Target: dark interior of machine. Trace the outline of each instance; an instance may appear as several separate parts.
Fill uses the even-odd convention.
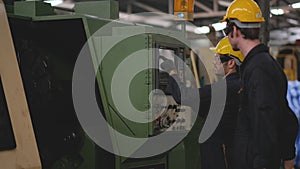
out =
[[[184,49],[183,47],[173,45],[169,44],[161,43],[156,43],[156,53],[156,57],[158,57],[159,58],[155,58],[155,67],[159,68],[160,66],[160,60],[162,60],[166,59],[165,56],[163,56],[159,54],[159,50],[168,50],[173,52],[174,56],[178,56],[172,58],[174,62],[176,68],[178,72],[181,71],[183,71],[184,67],[181,63],[185,60]],[[167,90],[169,74],[166,72],[159,69],[156,69],[155,72],[155,76],[157,80],[155,82],[156,89],[158,89],[162,90],[165,94],[170,95]],[[183,61],[182,62],[178,62],[178,58],[179,58]]]
[[[65,156],[71,156],[82,147],[84,139],[83,132],[76,117],[72,100],[72,73],[76,59],[80,51],[86,40],[86,36],[84,33],[82,22],[80,19],[76,19],[57,21],[52,21],[32,22],[16,19],[9,19],[10,24],[14,41],[15,47],[26,95],[37,140],[43,167],[48,168],[57,160]],[[80,161],[80,157],[71,157]]]
[[[13,131],[11,124],[10,117],[8,111],[7,104],[2,84],[2,80],[0,78],[0,151],[4,150],[8,150],[16,148],[16,144]]]

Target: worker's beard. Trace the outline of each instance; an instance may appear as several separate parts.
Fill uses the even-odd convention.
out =
[[[237,46],[237,44],[230,44],[232,45],[232,49],[235,51],[239,51],[240,50]]]
[[[235,51],[239,51],[240,50],[237,46],[237,44],[231,44],[233,43],[229,40],[233,50]],[[233,38],[233,33],[230,34],[231,38]]]

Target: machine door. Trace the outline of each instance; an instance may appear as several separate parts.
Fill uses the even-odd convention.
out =
[[[6,151],[0,151],[0,160],[1,168],[10,169],[22,168],[25,169],[41,169],[41,165],[40,161],[34,133],[29,112],[18,65],[12,39],[5,10],[4,3],[0,0],[0,37],[1,35],[0,44],[0,68],[1,66],[0,74],[2,83],[0,89],[1,94],[0,99],[1,104],[0,113],[0,150],[8,150]]]

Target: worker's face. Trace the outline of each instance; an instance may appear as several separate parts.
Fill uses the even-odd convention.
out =
[[[223,31],[223,33],[227,36],[228,36],[229,41],[233,49],[233,50],[237,51],[239,50],[237,44],[238,44],[237,39],[235,36],[237,33],[238,29],[235,24],[228,21],[227,24],[226,28]]]
[[[233,25],[235,24],[228,21],[225,29],[223,29],[223,34],[226,36],[230,36],[231,32],[232,34],[233,29]]]
[[[222,57],[225,57],[218,54],[215,54],[215,59],[213,65],[214,63],[214,70],[216,75],[219,76],[224,76],[227,72],[227,60],[222,59]]]

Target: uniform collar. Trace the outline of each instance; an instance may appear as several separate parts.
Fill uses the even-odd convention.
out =
[[[225,79],[228,80],[239,78],[239,73],[237,72],[233,72],[235,73],[232,73],[228,75],[227,75]]]
[[[269,48],[267,46],[263,44],[260,44],[256,46],[252,49],[250,51],[245,58],[241,66],[241,70],[243,70],[246,66],[249,61],[253,58],[254,58],[255,55],[259,53],[266,52],[268,53],[269,52]]]

